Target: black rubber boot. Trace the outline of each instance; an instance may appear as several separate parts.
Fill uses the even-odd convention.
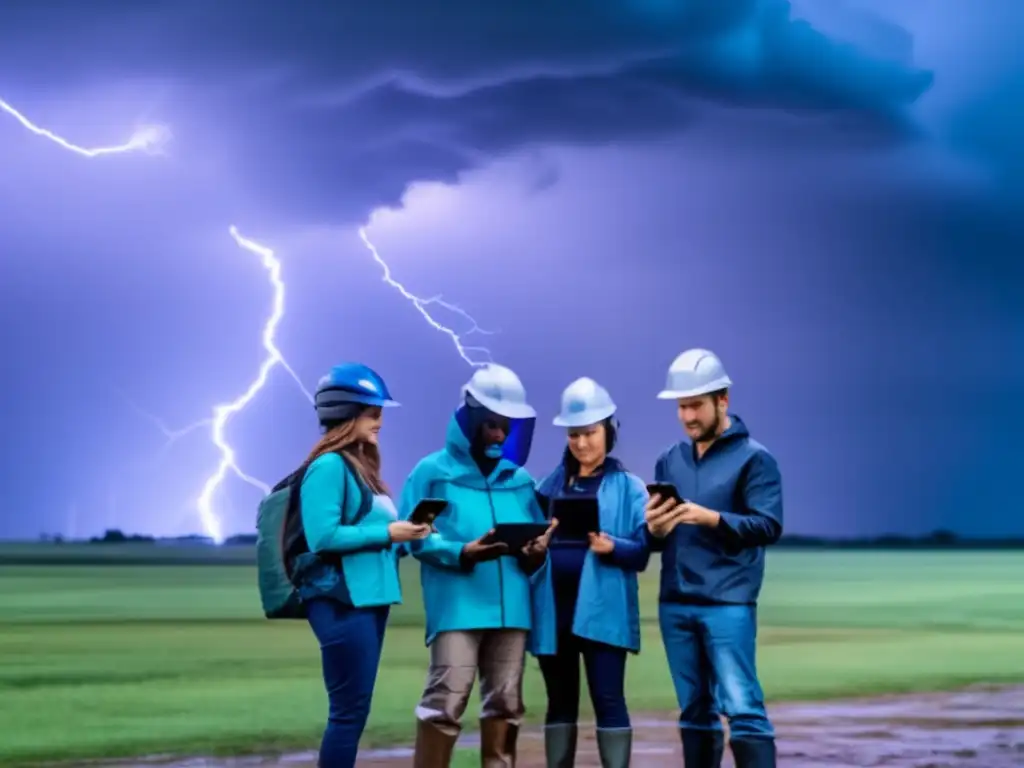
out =
[[[596,734],[599,755],[601,762],[602,768],[629,768],[632,754],[632,740],[633,732],[631,728],[618,728],[616,729],[597,729]]]
[[[574,768],[577,745],[578,728],[573,724],[556,724],[544,726],[544,737],[546,761],[547,768]]]
[[[737,738],[730,741],[730,745],[736,768],[776,768],[776,748],[774,738]]]
[[[724,752],[724,733],[720,730],[679,729],[683,746],[684,768],[720,768],[721,762]]]

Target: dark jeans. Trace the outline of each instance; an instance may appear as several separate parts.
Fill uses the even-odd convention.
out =
[[[775,735],[767,715],[755,665],[757,620],[755,605],[697,605],[662,603],[659,609],[660,624],[669,665],[680,709],[680,727],[685,730],[721,730],[720,713],[729,720],[731,739],[771,738]]]
[[[603,729],[630,728],[630,720],[624,693],[627,650],[583,639],[569,633],[561,633],[558,639],[557,655],[551,656],[540,656],[539,661],[547,692],[548,702],[546,725],[577,724],[581,689],[580,666],[580,655],[583,660],[597,727]]]
[[[388,607],[358,609],[345,606],[330,598],[320,598],[308,602],[308,620],[321,648],[323,675],[329,706],[328,722],[321,743],[319,765],[323,768],[354,768],[359,742],[369,714],[389,611]]]

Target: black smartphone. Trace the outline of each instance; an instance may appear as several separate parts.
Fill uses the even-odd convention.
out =
[[[531,541],[547,532],[548,524],[544,523],[499,523],[494,528],[494,534],[488,541],[505,543],[509,548],[510,553],[518,552]]]
[[[551,516],[559,521],[555,534],[561,539],[587,539],[589,533],[600,533],[599,509],[596,497],[578,496],[553,499]]]
[[[670,498],[680,503],[684,501],[675,486],[669,483],[651,483],[646,486],[648,493],[652,496],[656,495],[660,496],[662,501],[666,501]]]
[[[421,500],[416,506],[409,518],[410,522],[419,525],[432,525],[437,517],[448,507],[448,501],[441,499],[426,498]]]

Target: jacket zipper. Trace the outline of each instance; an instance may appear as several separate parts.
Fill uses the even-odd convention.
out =
[[[504,590],[503,567],[502,557],[497,558],[499,590],[499,601],[501,612],[501,626],[503,629],[506,625],[506,620],[504,600]],[[494,506],[490,483],[485,478],[485,485],[487,490],[488,500],[491,512],[492,520],[492,528],[497,526],[496,510]]]

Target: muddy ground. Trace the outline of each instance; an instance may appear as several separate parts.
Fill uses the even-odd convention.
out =
[[[1005,688],[975,688],[953,693],[890,697],[805,704],[787,703],[769,707],[778,732],[779,765],[783,768],[835,768],[879,766],[894,768],[1017,768],[1024,766],[1024,687]],[[682,763],[672,718],[635,715],[634,768],[665,768]],[[199,758],[172,764],[177,768],[241,768],[246,765],[267,768],[312,768],[316,763],[313,753],[274,758],[221,760]],[[367,752],[359,761],[361,768],[409,768],[412,750],[405,748]],[[538,730],[526,730],[521,738],[519,768],[544,768],[542,736]],[[577,768],[600,768],[591,732],[581,741]],[[463,741],[469,747],[477,745],[474,737],[468,734]],[[733,766],[728,756],[722,766]],[[142,763],[119,763],[120,767]]]

